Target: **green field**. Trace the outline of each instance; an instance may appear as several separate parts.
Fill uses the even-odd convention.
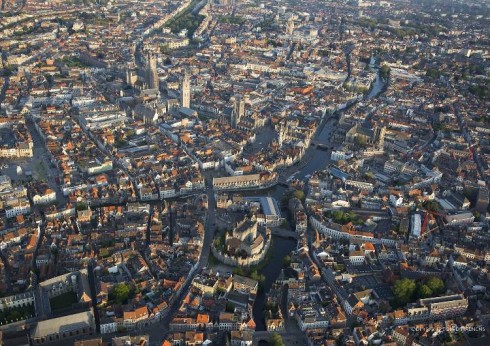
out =
[[[24,305],[26,306],[21,306],[9,309],[4,309],[0,310],[0,325],[2,325],[10,323],[27,319],[35,316],[35,312],[34,305]]]
[[[50,306],[52,311],[63,309],[69,307],[73,304],[79,301],[78,300],[76,293],[70,291],[62,294],[56,297],[50,299]]]

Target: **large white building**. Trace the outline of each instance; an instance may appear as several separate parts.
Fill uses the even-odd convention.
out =
[[[22,306],[30,305],[34,304],[35,300],[34,292],[32,291],[26,291],[28,292],[18,294],[11,296],[5,297],[0,299],[0,310],[10,309]]]
[[[30,203],[25,199],[14,199],[7,201],[4,205],[7,219],[8,218],[12,218],[18,215],[30,213],[31,207],[30,208]]]
[[[331,159],[332,161],[347,160],[353,157],[353,153],[351,152],[335,151],[334,149],[331,154]]]
[[[411,236],[416,237],[420,237],[422,232],[421,215],[419,214],[413,214],[411,217]]]
[[[41,204],[45,204],[50,203],[56,201],[56,193],[55,191],[51,189],[47,189],[44,194],[37,194],[32,197],[32,200],[35,205]]]
[[[95,332],[95,322],[93,310],[83,312],[38,322],[31,334],[32,341],[35,345],[40,344],[51,343],[57,341],[59,344],[61,340],[78,336],[88,335]]]

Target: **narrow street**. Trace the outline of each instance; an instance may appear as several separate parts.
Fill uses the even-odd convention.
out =
[[[88,272],[88,279],[89,283],[92,302],[92,306],[94,313],[96,328],[97,333],[100,333],[100,318],[97,305],[97,294],[95,272],[94,264],[94,260],[90,260],[90,261],[87,268]]]
[[[5,283],[7,287],[7,292],[11,293],[12,292],[11,279],[10,281],[11,273],[11,268],[9,264],[8,260],[2,250],[0,250],[0,259],[3,263],[6,274],[4,277],[5,277]]]
[[[1,90],[0,88],[0,110],[2,110],[2,109],[1,105],[5,97],[5,94],[7,89],[9,85],[9,77],[4,77],[4,83],[3,85]],[[0,54],[0,61],[1,63],[2,57],[1,52]]]
[[[458,104],[456,103],[452,106],[454,106],[454,111],[457,118],[460,129],[463,134],[463,136],[467,143],[471,149],[474,144],[471,135],[468,131],[466,124],[463,117],[459,111]],[[484,165],[475,147],[474,149],[473,147],[472,152],[473,159],[476,165],[482,181],[486,181],[486,177]]]
[[[27,119],[26,124],[28,128],[34,143],[34,153],[31,165],[32,168],[39,167],[44,167],[44,169],[39,169],[46,175],[39,178],[45,179],[49,186],[56,192],[56,196],[58,203],[65,204],[67,200],[62,191],[56,179],[59,175],[57,168],[52,165],[44,142],[35,127],[32,119]]]
[[[201,269],[207,266],[212,242],[213,241],[216,221],[216,202],[214,192],[212,188],[212,172],[208,172],[206,175],[206,194],[208,198],[208,209],[206,219],[205,229],[201,252],[196,269],[189,275],[185,284],[182,288],[179,295],[175,297],[175,298],[170,305],[164,318],[160,321],[150,326],[145,330],[139,330],[132,333],[132,334],[136,334],[144,332],[150,334],[150,345],[159,345],[160,343],[170,332],[169,327],[172,318],[180,306],[181,303],[188,291],[193,278]]]

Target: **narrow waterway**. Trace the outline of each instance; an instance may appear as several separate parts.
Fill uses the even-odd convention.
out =
[[[253,310],[253,315],[257,331],[262,331],[266,330],[264,315],[264,308],[266,299],[266,295],[270,290],[274,282],[279,275],[283,266],[283,258],[291,253],[296,248],[297,242],[293,240],[273,236],[273,254],[270,260],[261,273],[265,275],[265,280],[262,287],[256,298]]]
[[[377,97],[383,90],[386,85],[386,81],[385,81],[381,78],[379,69],[377,66],[377,62],[376,58],[372,57],[371,58],[369,66],[371,71],[376,73],[376,79],[368,95],[367,94],[367,99],[371,99]]]
[[[373,69],[375,70],[377,74],[375,82],[374,81],[373,86],[367,97],[369,99],[371,99],[375,97],[380,93],[381,93],[385,85],[385,81],[384,83],[381,77],[380,77],[378,69]]]

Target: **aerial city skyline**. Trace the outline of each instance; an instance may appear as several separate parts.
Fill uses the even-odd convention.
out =
[[[1,0],[0,5],[0,345],[159,345],[254,346],[413,345],[490,345],[490,242],[489,233],[490,113],[490,2],[486,0],[157,0],[139,1],[112,0]]]

